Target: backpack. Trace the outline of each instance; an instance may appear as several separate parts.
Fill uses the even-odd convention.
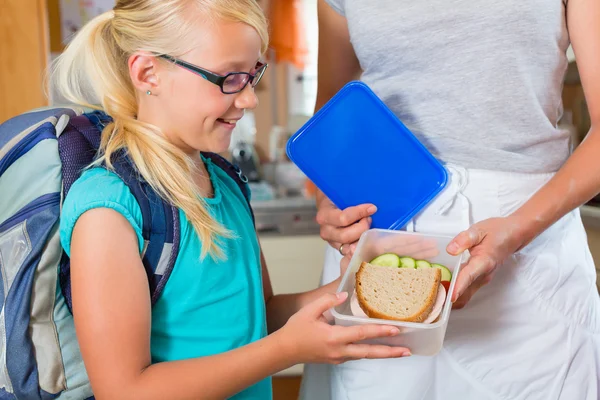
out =
[[[49,108],[22,114],[0,124],[0,399],[53,399],[57,398],[94,399],[75,335],[71,306],[70,263],[61,246],[58,229],[62,201],[75,181],[95,158],[100,144],[100,133],[110,117],[99,111],[85,113],[78,108]],[[180,221],[178,209],[162,200],[139,175],[130,160],[122,153],[114,162],[115,171],[134,195],[141,209],[143,220],[142,234],[145,243],[142,261],[147,275],[153,305],[160,296],[174,266],[179,248]],[[201,153],[231,177],[237,183],[247,202],[253,219],[247,180],[239,168],[217,154]]]

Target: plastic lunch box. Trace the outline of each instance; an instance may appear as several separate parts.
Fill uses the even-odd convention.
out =
[[[414,355],[420,355],[429,356],[434,355],[441,350],[452,306],[450,299],[462,261],[463,256],[450,256],[445,249],[453,237],[447,236],[378,229],[372,229],[363,233],[359,241],[355,252],[341,281],[338,292],[348,292],[348,297],[345,302],[331,310],[336,325],[349,326],[371,324],[380,324],[396,326],[400,329],[400,333],[395,336],[363,341],[367,343],[382,344],[393,346],[400,346],[409,348]],[[452,273],[452,278],[443,308],[439,318],[435,323],[427,324],[358,317],[353,316],[350,310],[350,300],[354,291],[355,283],[355,275],[362,262],[368,262],[377,256],[385,253],[395,253],[401,256],[406,256],[441,264],[449,268]]]

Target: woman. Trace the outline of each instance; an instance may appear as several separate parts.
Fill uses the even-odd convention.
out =
[[[411,231],[457,235],[446,251],[455,255],[468,250],[470,259],[459,275],[452,299],[454,304],[442,352],[434,357],[414,357],[404,360],[358,361],[320,371],[321,366],[307,366],[303,391],[306,398],[327,399],[329,388],[319,391],[315,376],[328,377],[332,399],[486,400],[491,399],[598,399],[599,393],[600,353],[600,303],[595,283],[595,270],[577,208],[600,191],[600,79],[600,3],[588,0],[450,2],[437,0],[409,2],[354,0],[319,0],[319,58],[317,110],[347,82],[358,77],[369,85],[436,157],[445,163],[452,177],[448,188],[406,227]],[[369,205],[361,205],[340,211],[322,194],[318,199],[321,236],[330,243],[322,283],[330,282],[339,275],[339,260],[351,257],[357,238],[369,225]],[[586,139],[571,156],[569,134],[556,125],[562,114],[561,93],[569,43],[573,45],[593,125]]]

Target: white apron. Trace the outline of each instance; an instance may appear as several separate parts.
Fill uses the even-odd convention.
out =
[[[305,400],[383,400],[391,399],[426,400],[598,400],[600,395],[600,301],[596,286],[596,274],[579,211],[575,210],[564,217],[522,250],[510,258],[499,268],[492,282],[478,291],[464,309],[451,311],[443,349],[436,357],[414,356],[402,359],[352,361],[338,366],[306,365],[300,399]],[[518,174],[449,167],[451,180],[448,186],[433,203],[410,223],[406,230],[454,235],[465,229],[471,224],[491,217],[506,216],[516,209],[551,178],[552,174]],[[339,276],[339,253],[328,245],[322,283],[330,282]]]

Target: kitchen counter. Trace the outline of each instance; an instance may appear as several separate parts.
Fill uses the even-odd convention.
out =
[[[307,198],[300,196],[293,196],[291,197],[283,197],[277,198],[270,200],[264,200],[252,201],[252,206],[255,211],[275,210],[290,209],[312,209],[316,210],[316,205],[315,200],[311,198]]]
[[[319,227],[316,221],[316,216],[317,210],[315,200],[298,196],[293,197],[284,197],[267,200],[252,201],[252,206],[255,216],[257,232],[262,236],[285,236],[308,235],[318,235],[319,231]]]

